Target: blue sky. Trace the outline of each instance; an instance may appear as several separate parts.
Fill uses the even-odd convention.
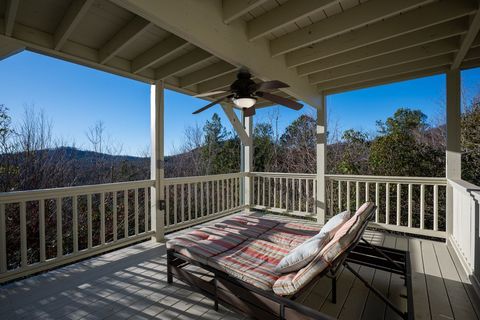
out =
[[[0,62],[0,104],[4,104],[9,108],[14,125],[18,125],[26,106],[33,106],[37,109],[43,109],[47,116],[52,121],[54,136],[70,143],[74,142],[77,147],[88,149],[89,145],[85,132],[98,121],[103,121],[110,140],[117,145],[121,145],[124,154],[138,155],[148,147],[150,141],[149,130],[149,85],[136,81],[33,53],[23,52]],[[331,127],[336,126],[340,129],[354,128],[374,132],[376,120],[384,119],[392,114],[399,107],[417,108],[422,110],[433,124],[441,120],[444,114],[445,87],[443,75],[420,79],[329,96],[327,100],[328,108],[328,119]],[[165,153],[171,154],[182,145],[185,128],[197,124],[201,125],[216,112],[222,117],[222,122],[230,128],[228,121],[223,115],[220,107],[216,106],[196,116],[190,113],[206,103],[202,100],[167,90],[165,112]],[[280,130],[301,114],[285,108],[264,108],[257,112],[256,121],[270,119],[274,111],[278,109]],[[463,86],[468,97],[480,92],[480,68],[462,72]],[[312,108],[306,107],[300,112],[315,115]]]

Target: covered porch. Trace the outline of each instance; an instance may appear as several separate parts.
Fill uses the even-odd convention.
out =
[[[211,310],[209,300],[177,282],[174,286],[166,286],[164,241],[175,232],[243,211],[257,210],[316,220],[322,224],[341,210],[358,208],[364,201],[374,201],[378,208],[367,236],[377,243],[410,251],[414,276],[415,316],[419,318],[479,318],[480,268],[480,188],[462,180],[460,131],[461,115],[461,70],[480,66],[480,17],[478,1],[462,0],[386,2],[382,0],[356,1],[339,0],[317,1],[225,1],[82,0],[66,1],[0,0],[0,59],[29,50],[151,84],[151,176],[149,180],[42,190],[0,193],[0,283],[12,282],[1,287],[1,314],[13,318],[35,316],[47,318],[117,317],[242,318],[224,308],[218,314]],[[228,88],[240,67],[248,67],[257,82],[278,79],[291,86],[274,92],[281,96],[301,101],[315,109],[317,115],[316,174],[253,172],[253,127],[255,116],[248,117],[230,101],[222,102],[222,108],[241,140],[241,172],[211,176],[164,178],[164,90],[169,89],[192,95]],[[326,95],[436,74],[446,74],[446,177],[399,177],[330,175],[325,172],[327,117]],[[303,297],[303,303],[336,318],[390,318],[389,311],[347,271],[343,271],[339,281],[339,302],[330,303],[328,289],[320,282]],[[358,270],[387,295],[401,297],[396,276],[362,267]],[[12,213],[19,217],[18,253],[7,252],[7,219]],[[38,219],[39,231],[33,235],[28,227],[30,219]],[[46,235],[54,233],[55,247],[46,248]],[[45,215],[54,213],[55,226],[45,223]],[[38,258],[30,258],[28,251],[38,245]],[[18,279],[58,267],[53,271],[22,280]],[[88,235],[86,243],[79,243],[79,233]],[[271,103],[261,100],[255,107],[268,107]],[[66,231],[63,221],[70,221]]]

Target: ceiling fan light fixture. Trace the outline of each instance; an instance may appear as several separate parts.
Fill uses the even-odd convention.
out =
[[[234,104],[240,108],[244,109],[245,108],[249,108],[255,105],[256,101],[258,101],[254,98],[250,97],[242,97],[240,98],[233,98],[232,100]]]

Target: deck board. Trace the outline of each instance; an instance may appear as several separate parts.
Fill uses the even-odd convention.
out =
[[[0,286],[0,319],[182,319],[243,319],[244,317],[223,307],[217,312],[212,309],[213,302],[201,294],[194,292],[187,285],[175,280],[173,285],[166,284],[166,251],[163,243],[143,242],[26,279]],[[445,244],[421,239],[404,237],[368,230],[364,236],[373,243],[408,250],[411,258],[413,291],[416,319],[454,318],[459,319],[478,319],[478,311],[474,306],[480,301],[455,255]],[[337,284],[337,304],[331,303],[331,281],[323,277],[308,292],[301,296],[302,303],[340,319],[391,319],[394,314],[347,269],[342,269]],[[380,291],[392,297],[393,302],[406,309],[405,290],[401,277],[386,272],[354,265],[357,270]],[[207,273],[191,268],[204,277],[209,277]]]

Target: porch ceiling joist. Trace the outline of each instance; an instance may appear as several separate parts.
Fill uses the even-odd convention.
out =
[[[104,45],[99,51],[100,64],[103,64],[116,55],[124,48],[134,41],[138,37],[149,28],[152,24],[148,21],[138,16],[137,16],[129,22]]]
[[[188,87],[202,82],[207,81],[216,77],[224,75],[233,71],[237,69],[237,67],[232,65],[229,63],[222,61],[216,63],[181,77],[180,76],[179,83],[181,87]]]
[[[5,24],[4,31],[5,35],[10,36],[11,36],[13,31],[19,5],[20,0],[7,0],[5,14],[4,26]]]
[[[433,26],[372,44],[322,59],[304,64],[297,67],[297,72],[300,76],[304,76],[318,72],[369,59],[383,55],[402,51],[409,48],[415,47],[466,33],[468,29],[468,22],[466,17],[457,20],[447,22]]]
[[[340,0],[291,0],[255,18],[247,23],[247,34],[250,41],[255,40],[269,33],[277,30],[289,24],[316,13],[332,5],[340,2]]]
[[[239,18],[245,14],[249,11],[252,10],[266,2],[268,0],[222,0],[222,5],[223,21],[227,24]]]
[[[5,37],[1,38],[0,39],[0,61],[18,53],[24,50],[26,46],[23,46],[20,44]]]
[[[78,24],[91,6],[95,0],[74,0],[70,5],[66,13],[61,21],[57,27],[54,36],[54,50],[60,50],[66,41],[75,29]]]
[[[367,82],[374,80],[413,72],[430,69],[437,67],[450,66],[453,61],[453,54],[448,54],[446,55],[440,56],[422,60],[410,62],[394,66],[376,70],[339,79],[322,82],[318,84],[319,89],[323,91],[339,87]]]
[[[181,50],[187,46],[188,42],[174,35],[170,35],[165,39],[161,41],[146,51],[142,53],[133,59],[132,64],[132,73],[138,73],[155,64],[162,59]]]
[[[307,79],[299,78],[295,71],[285,67],[284,59],[271,59],[268,40],[263,39],[253,42],[248,41],[245,31],[244,24],[239,23],[225,24],[222,14],[223,9],[221,1],[201,1],[193,0],[171,1],[139,0],[111,0],[116,4],[145,18],[161,28],[172,33],[209,52],[215,56],[233,65],[248,67],[253,74],[258,76],[263,80],[279,80],[289,84],[289,88],[282,89],[284,92],[313,106],[320,105],[320,97],[316,88],[308,83]]]
[[[446,39],[428,44],[406,49],[364,60],[359,62],[353,63],[335,68],[322,71],[309,75],[309,83],[316,84],[323,82],[342,78],[358,74],[366,73],[375,70],[403,64],[428,58],[453,53],[458,51],[459,38],[455,37],[454,38]]]
[[[195,90],[199,93],[204,93],[212,91],[221,90],[226,87],[228,87],[234,80],[235,82],[237,72],[235,71],[234,71],[218,77],[216,77],[210,80],[197,84],[197,89]]]
[[[464,61],[467,61],[479,58],[480,56],[480,47],[477,47],[470,49],[464,59]]]
[[[158,81],[174,75],[178,73],[188,69],[205,61],[212,58],[211,54],[199,48],[195,48],[187,53],[155,69],[155,77]]]
[[[478,7],[477,3],[470,0],[444,0],[390,18],[336,37],[322,41],[307,48],[303,48],[286,54],[287,67],[293,67],[313,61],[336,55],[351,50],[396,37],[402,35],[469,15],[475,13]]]
[[[367,88],[397,82],[411,80],[423,77],[431,76],[440,74],[444,73],[448,71],[450,67],[448,66],[441,66],[439,67],[435,67],[428,69],[410,72],[398,75],[388,76],[381,78],[373,80],[365,81],[358,83],[351,84],[330,89],[324,90],[324,94],[328,95],[333,94],[349,91]]]
[[[451,67],[452,70],[459,68],[462,62],[467,54],[468,50],[471,48],[472,44],[479,33],[480,27],[480,9],[474,16],[471,23],[469,30],[465,36],[458,52]]]
[[[397,1],[371,0],[367,2],[348,10],[329,19],[329,18],[320,21],[301,29],[287,34],[271,41],[271,52],[274,57],[312,44],[367,25],[381,20],[414,8],[432,1],[433,0],[407,0]]]

